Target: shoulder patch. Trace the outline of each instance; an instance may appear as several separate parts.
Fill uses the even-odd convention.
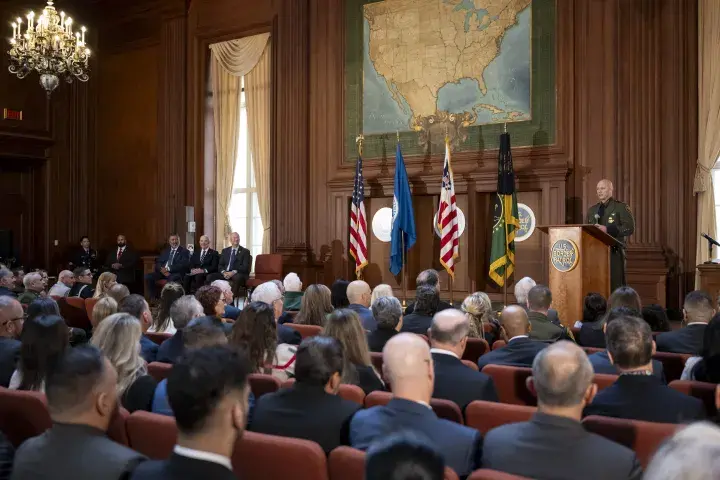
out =
[[[631,211],[628,204],[624,204],[625,207],[627,211],[631,214],[633,213]]]

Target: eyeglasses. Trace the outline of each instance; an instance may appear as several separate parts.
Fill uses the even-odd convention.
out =
[[[24,314],[23,316],[10,319],[6,321],[1,324],[0,325],[3,326],[7,325],[9,323],[19,321],[25,321],[27,318],[27,314]]]

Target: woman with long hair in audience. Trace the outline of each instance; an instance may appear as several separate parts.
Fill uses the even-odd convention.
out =
[[[63,319],[58,315],[38,315],[27,319],[24,323],[21,335],[21,345],[17,367],[11,378],[9,385],[9,389],[26,390],[44,392],[46,376],[69,347],[69,331]]]
[[[93,298],[99,298],[104,297],[107,293],[117,282],[117,278],[115,274],[111,272],[103,272],[98,278],[97,285],[94,293]]]
[[[251,302],[241,312],[232,329],[229,340],[230,344],[244,350],[247,354],[254,372],[271,375],[283,382],[294,376],[296,346],[277,343],[277,327],[273,307],[263,302]]]
[[[603,329],[606,317],[613,308],[624,307],[630,309],[636,317],[641,318],[642,304],[640,297],[636,291],[630,287],[626,286],[621,286],[612,293],[607,302],[606,314],[602,316],[602,321],[597,321],[590,323],[584,323],[577,337],[578,344],[585,347],[602,348],[606,348],[605,336]]]
[[[300,310],[293,323],[309,325],[324,326],[327,317],[333,310],[331,302],[331,290],[326,286],[319,283],[308,286],[302,298]]]
[[[490,333],[485,333],[485,326],[487,325],[494,328],[492,306],[490,299],[484,292],[476,292],[465,298],[461,305],[461,309],[468,317],[470,321],[470,328],[468,336],[471,338],[483,338],[487,340],[490,345],[495,337]]]
[[[132,412],[139,410],[151,411],[154,393],[157,383],[152,377],[147,374],[147,364],[140,354],[140,339],[142,335],[142,328],[139,320],[130,314],[124,313],[116,313],[104,319],[98,326],[92,338],[91,343],[102,351],[117,371],[117,393],[123,407]]]
[[[720,383],[720,314],[716,314],[707,325],[704,331],[703,338],[703,344],[700,356],[694,356],[687,359],[681,376],[681,380],[692,380],[716,384]]]
[[[343,347],[344,365],[342,377],[342,383],[358,385],[366,394],[378,390],[384,390],[384,385],[378,373],[373,366],[365,333],[358,316],[354,311],[346,309],[336,310],[329,315],[322,335],[336,338]]]
[[[118,309],[118,303],[111,296],[106,296],[99,299],[93,308],[91,318],[91,323],[94,329],[99,325],[101,321],[113,314],[117,313]]]
[[[208,285],[198,289],[195,295],[197,299],[203,307],[204,315],[215,317],[222,320],[225,310],[225,304],[223,292],[220,288]]]
[[[665,308],[658,304],[648,304],[650,305],[643,306],[641,311],[643,320],[650,325],[652,332],[667,332],[671,330],[670,322]]]
[[[600,293],[590,292],[585,297],[583,303],[583,315],[582,320],[576,322],[574,327],[581,328],[583,324],[589,324],[602,319],[605,315],[607,311],[607,301]]]
[[[161,292],[159,308],[157,313],[154,317],[152,325],[148,329],[148,333],[164,333],[175,334],[177,330],[174,325],[169,313],[171,307],[174,302],[185,294],[183,287],[178,283],[170,282],[165,284]],[[224,302],[223,304],[223,312],[224,310]]]
[[[331,303],[335,309],[343,308],[348,307],[350,303],[347,294],[347,289],[350,282],[342,279],[337,279],[331,286]]]
[[[53,315],[62,316],[58,303],[51,297],[39,297],[28,305],[27,314],[27,318],[32,318],[44,315]],[[68,327],[70,346],[76,346],[87,342],[87,333],[82,328],[77,328]]]
[[[371,299],[371,307],[378,298],[385,297],[390,297],[394,296],[394,294],[391,286],[387,284],[379,284],[372,290]]]

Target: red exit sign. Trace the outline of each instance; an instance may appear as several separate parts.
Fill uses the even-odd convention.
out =
[[[23,117],[23,115],[22,111],[9,109],[8,108],[4,108],[3,113],[3,118],[7,120],[11,120],[22,121]]]

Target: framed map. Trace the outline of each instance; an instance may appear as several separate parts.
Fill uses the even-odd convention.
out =
[[[414,119],[442,112],[461,114],[471,112],[474,123],[467,129],[468,137],[456,150],[475,151],[497,147],[498,136],[507,121],[515,146],[553,144],[555,124],[554,72],[555,68],[554,35],[555,6],[553,0],[346,0],[346,158],[356,157],[354,138],[361,133],[365,136],[365,157],[381,157],[394,150],[395,132],[400,131],[404,152],[408,155],[427,154],[417,142],[417,133],[412,130]]]

